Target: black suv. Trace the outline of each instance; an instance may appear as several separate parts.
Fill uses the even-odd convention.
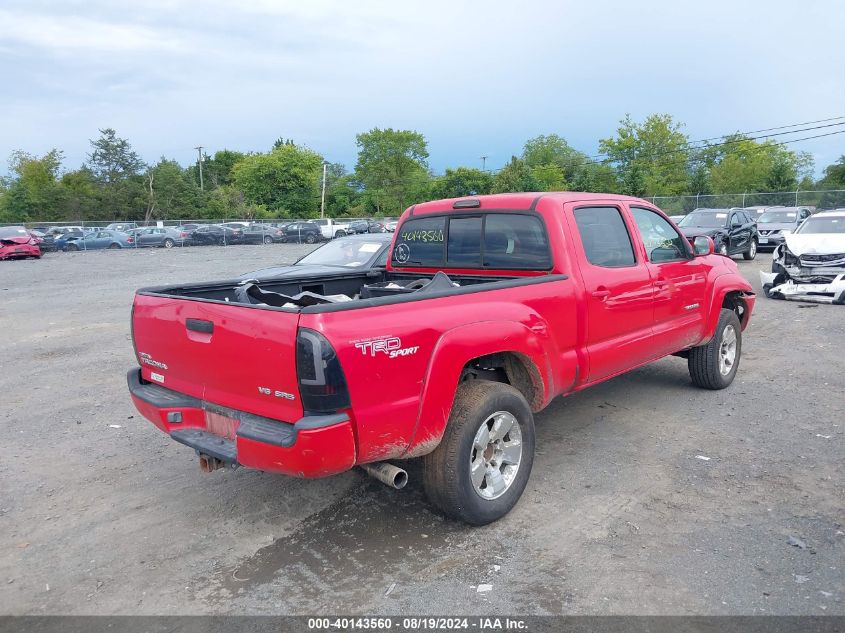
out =
[[[759,243],[759,238],[756,221],[747,211],[740,209],[695,209],[677,223],[685,235],[692,242],[696,236],[705,235],[713,239],[716,252],[726,256],[742,254],[745,260],[753,260],[756,256]]]

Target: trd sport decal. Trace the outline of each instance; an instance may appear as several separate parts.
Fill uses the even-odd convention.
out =
[[[388,336],[384,337],[355,341],[351,341],[364,355],[374,357],[378,354],[385,354],[391,359],[403,356],[413,355],[419,350],[418,346],[402,348],[401,338]]]

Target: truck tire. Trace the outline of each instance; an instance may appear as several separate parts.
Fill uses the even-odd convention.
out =
[[[335,232],[334,237],[337,238],[346,236],[346,232],[343,230],[339,230]]]
[[[756,239],[752,239],[747,251],[743,252],[743,256],[744,260],[754,260],[757,254],[758,248]]]
[[[715,390],[726,388],[731,384],[738,370],[741,354],[741,326],[738,316],[734,311],[722,308],[714,336],[709,343],[690,349],[688,359],[688,369],[693,382],[698,387]]]
[[[426,493],[431,503],[448,516],[473,525],[485,525],[505,516],[515,505],[526,487],[533,463],[535,443],[533,415],[525,398],[518,390],[508,384],[482,380],[472,380],[459,385],[448,423],[440,443],[435,450],[423,457],[423,480]]]

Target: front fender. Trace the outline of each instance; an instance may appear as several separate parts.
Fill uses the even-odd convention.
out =
[[[726,297],[731,293],[738,293],[746,305],[746,311],[741,320],[742,329],[745,330],[750,319],[756,297],[752,287],[748,281],[738,273],[729,272],[716,277],[713,281],[711,291],[712,300],[707,313],[704,331],[704,337],[699,345],[705,344],[713,338],[719,321],[720,313]]]
[[[553,392],[552,371],[549,352],[552,343],[549,339],[547,325],[541,321],[531,325],[513,321],[485,321],[460,326],[447,331],[439,338],[431,355],[422,390],[418,416],[412,439],[403,457],[414,457],[431,452],[439,444],[449,418],[461,373],[466,364],[474,358],[496,353],[511,352],[519,354],[532,363],[536,371],[535,381],[539,381],[543,404],[549,401]]]

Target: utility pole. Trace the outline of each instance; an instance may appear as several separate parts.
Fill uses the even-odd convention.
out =
[[[323,161],[322,191],[321,194],[321,218],[325,218],[325,195],[326,185],[327,165],[327,161]]]
[[[486,171],[486,159],[489,157],[486,155],[480,157],[482,161],[482,171]]]
[[[203,146],[198,146],[194,148],[198,150],[198,162],[199,170],[200,184],[201,190],[204,190],[203,176],[202,169],[202,161],[203,159],[202,154]]]

